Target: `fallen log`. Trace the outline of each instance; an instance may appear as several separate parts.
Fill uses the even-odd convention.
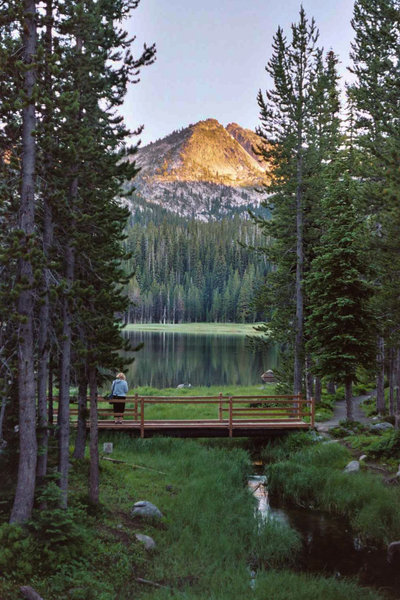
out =
[[[136,468],[145,470],[149,470],[165,475],[168,473],[166,473],[150,467],[146,467],[126,462],[121,460],[115,459],[108,457],[102,456],[101,459],[109,461],[115,463],[124,464],[133,468]]]
[[[135,581],[137,581],[139,583],[150,585],[154,587],[166,589],[170,589],[169,587],[152,581],[141,578],[136,578]]]

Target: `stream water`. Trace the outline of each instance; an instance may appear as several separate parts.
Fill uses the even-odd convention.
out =
[[[257,500],[259,510],[263,518],[270,518],[285,522],[300,533],[302,540],[302,549],[295,567],[299,571],[338,577],[356,577],[360,584],[373,587],[386,594],[389,599],[400,600],[400,574],[397,566],[390,565],[387,561],[385,552],[374,547],[364,546],[354,534],[346,521],[342,518],[337,518],[321,511],[299,508],[278,503],[275,498],[269,497],[266,485],[266,477],[262,475],[254,475],[249,478],[249,486]]]

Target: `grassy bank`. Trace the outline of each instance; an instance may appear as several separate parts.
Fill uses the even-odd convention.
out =
[[[160,332],[169,332],[187,334],[220,335],[261,335],[254,328],[258,324],[228,323],[183,323],[175,324],[146,323],[142,324],[127,324],[123,330],[128,332],[135,331]]]
[[[368,472],[350,473],[343,472],[343,468],[352,458],[348,449],[338,443],[317,443],[304,448],[307,438],[305,434],[288,437],[284,442],[269,446],[264,451],[264,459],[270,462],[267,469],[270,493],[281,496],[285,500],[306,507],[321,509],[347,518],[356,532],[365,540],[383,545],[400,538],[400,492],[398,488],[385,486],[379,477]]]
[[[101,439],[114,443],[114,458],[124,463],[101,462],[101,508],[91,507],[86,498],[87,461],[74,462],[70,473],[72,490],[69,512],[61,511],[55,516],[44,510],[37,513],[34,527],[29,534],[5,525],[0,529],[0,597],[4,600],[19,599],[19,585],[31,585],[47,600],[108,600],[136,598],[146,600],[176,599],[185,600],[238,600],[249,597],[260,600],[270,597],[276,600],[348,600],[377,600],[380,596],[353,583],[300,575],[278,570],[289,567],[295,560],[299,544],[298,535],[284,524],[269,522],[263,528],[254,516],[255,501],[247,489],[246,480],[251,468],[248,454],[233,440],[231,444],[216,441],[209,444],[167,439],[133,440],[123,434]],[[134,502],[144,499],[154,503],[165,514],[161,522],[143,522],[131,517],[130,512]],[[136,532],[149,535],[158,543],[155,551],[149,553],[135,537]],[[250,569],[257,570],[253,591],[250,585]],[[140,578],[157,583],[161,588],[139,582]]]

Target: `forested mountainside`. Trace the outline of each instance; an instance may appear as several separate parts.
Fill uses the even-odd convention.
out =
[[[236,216],[208,223],[182,218],[155,205],[138,207],[132,214],[127,235],[127,249],[133,254],[127,266],[134,274],[129,283],[128,292],[131,304],[126,319],[129,323],[147,322],[172,322],[220,321],[255,322],[263,317],[253,308],[253,299],[259,286],[263,283],[268,267],[265,257],[245,246],[258,246],[263,243],[263,236],[251,220]]]

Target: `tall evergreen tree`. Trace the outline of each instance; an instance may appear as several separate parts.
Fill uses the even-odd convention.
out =
[[[355,39],[352,46],[353,72],[357,78],[348,91],[353,104],[357,134],[355,142],[360,151],[357,174],[362,189],[363,209],[376,230],[370,237],[370,245],[373,251],[379,286],[376,291],[374,303],[378,327],[377,354],[377,409],[381,414],[385,409],[383,383],[385,363],[384,358],[386,348],[400,355],[400,323],[397,309],[398,297],[393,275],[393,269],[398,270],[399,246],[398,242],[399,220],[398,201],[400,194],[400,184],[398,176],[400,103],[398,89],[399,84],[398,67],[400,59],[400,7],[397,0],[378,0],[373,3],[363,0],[356,0],[352,24],[355,31]]]
[[[35,89],[37,70],[36,59],[37,45],[36,4],[35,0],[24,0],[23,9],[22,29],[23,53],[22,67],[23,73],[22,146],[21,181],[21,192],[18,223],[20,236],[20,255],[18,267],[18,294],[17,311],[19,320],[18,341],[18,378],[19,432],[20,439],[18,477],[15,497],[10,519],[11,522],[23,522],[30,517],[34,500],[37,454],[36,423],[35,373],[34,306],[35,199],[36,180],[35,176],[36,162],[36,144],[34,134],[36,123],[36,104]]]
[[[266,98],[260,91],[258,98],[260,109],[261,126],[259,132],[267,142],[260,148],[260,152],[270,163],[274,176],[270,185],[266,190],[269,196],[264,204],[272,212],[271,220],[256,219],[268,239],[266,253],[274,268],[269,275],[263,292],[265,305],[271,308],[271,320],[267,328],[274,339],[286,348],[285,360],[293,363],[293,393],[298,395],[302,391],[305,356],[304,318],[307,310],[307,302],[303,283],[312,255],[313,247],[319,236],[317,221],[320,203],[324,188],[321,172],[329,157],[339,125],[337,112],[339,108],[337,87],[336,58],[331,51],[324,61],[322,50],[315,46],[319,35],[313,19],[309,24],[302,7],[299,23],[292,26],[292,38],[289,43],[280,28],[274,38],[273,55],[266,69],[273,79],[274,88],[266,93]]]
[[[319,244],[315,249],[315,257],[312,261],[306,282],[309,299],[309,315],[307,319],[308,348],[315,361],[315,370],[318,374],[345,383],[346,413],[349,420],[353,419],[352,398],[352,384],[356,377],[357,366],[370,366],[374,349],[373,339],[372,316],[369,302],[372,290],[369,284],[363,244],[367,232],[363,223],[357,215],[356,203],[358,188],[358,184],[353,180],[345,161],[338,158],[329,167],[330,179],[327,186],[322,203],[321,223],[322,233]]]

